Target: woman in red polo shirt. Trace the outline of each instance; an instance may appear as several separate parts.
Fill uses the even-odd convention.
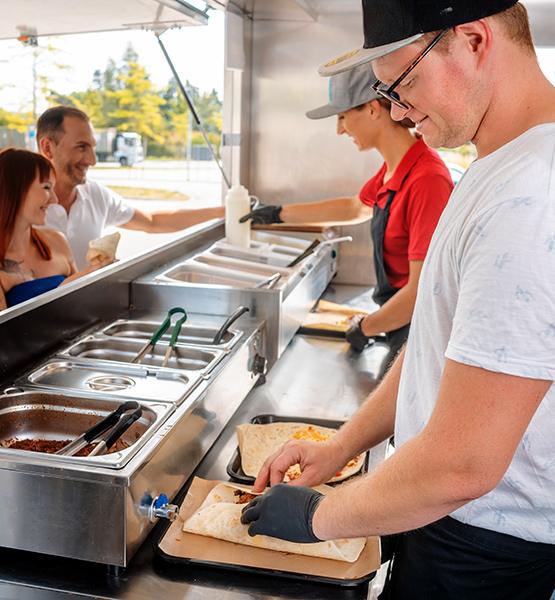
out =
[[[377,281],[373,296],[380,309],[353,324],[345,336],[356,350],[364,349],[372,337],[385,332],[390,351],[380,373],[381,377],[407,338],[415,302],[419,276],[432,235],[453,188],[453,184],[448,169],[437,153],[414,136],[410,129],[414,124],[408,119],[402,122],[391,120],[389,101],[378,97],[370,86],[377,80],[370,65],[366,64],[332,77],[330,81],[330,100],[328,104],[306,113],[309,118],[316,119],[338,115],[337,133],[351,136],[359,150],[377,149],[384,159],[384,163],[376,175],[371,178],[357,195],[350,198],[337,198],[314,203],[277,206],[260,206],[241,220],[252,218],[254,223],[320,223],[351,224],[372,219],[371,230],[374,247],[374,263]]]

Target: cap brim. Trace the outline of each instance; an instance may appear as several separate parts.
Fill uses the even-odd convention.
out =
[[[325,118],[336,115],[342,112],[347,112],[345,111],[349,109],[342,109],[338,107],[334,107],[328,104],[315,109],[310,110],[305,113],[309,119],[320,119]]]
[[[321,65],[318,69],[318,73],[322,76],[330,76],[338,74],[370,61],[374,60],[412,43],[420,38],[424,34],[420,33],[405,39],[388,44],[373,48],[368,48],[360,47],[349,52],[341,55]]]

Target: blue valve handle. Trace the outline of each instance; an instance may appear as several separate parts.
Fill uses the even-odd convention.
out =
[[[165,505],[168,504],[168,499],[166,494],[162,493],[156,499],[154,505],[156,509],[160,508]]]

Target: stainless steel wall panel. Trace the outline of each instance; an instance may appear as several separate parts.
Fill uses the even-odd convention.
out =
[[[337,136],[335,117],[319,120],[308,120],[305,111],[327,103],[329,79],[318,76],[317,68],[324,60],[362,43],[362,19],[360,2],[312,2],[319,16],[316,21],[295,2],[275,3],[264,1],[253,2],[252,16],[245,17],[252,27],[251,94],[243,97],[243,114],[249,112],[248,129],[242,129],[241,162],[249,161],[248,166],[241,164],[242,183],[265,204],[307,203],[335,197],[349,197],[357,195],[366,181],[377,172],[383,161],[377,150],[360,153],[349,136]],[[341,233],[355,233],[355,241],[341,259],[339,282],[370,284],[375,282],[371,258],[372,254],[369,234],[365,226],[351,226]],[[232,92],[232,88],[226,88],[225,95]]]

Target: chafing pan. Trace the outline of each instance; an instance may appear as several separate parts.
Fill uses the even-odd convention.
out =
[[[243,332],[236,330],[227,330],[223,336],[220,344],[214,344],[214,339],[219,329],[218,327],[204,327],[189,325],[186,323],[182,326],[180,334],[177,339],[178,344],[188,344],[206,346],[213,346],[217,348],[231,348],[240,338]],[[160,324],[153,321],[125,320],[122,319],[115,322],[101,330],[99,334],[115,338],[124,338],[145,340],[150,338],[154,333]],[[168,342],[172,332],[164,334],[161,338],[161,342]]]
[[[60,354],[81,359],[90,359],[123,363],[130,363],[144,345],[143,341],[129,339],[89,336],[71,346]],[[208,373],[220,362],[225,355],[223,351],[215,349],[176,344],[167,364],[167,368],[193,372]],[[159,343],[142,359],[141,364],[156,367],[161,367],[167,350],[167,343]]]
[[[10,388],[0,395],[0,457],[21,457],[22,460],[45,461],[53,463],[64,462],[94,464],[112,468],[121,468],[130,460],[159,427],[175,408],[172,404],[141,401],[142,415],[123,435],[122,440],[129,446],[125,449],[111,454],[90,457],[65,456],[8,448],[13,442],[26,439],[47,440],[72,440],[113,411],[121,400],[117,399],[97,398],[84,395],[55,393],[16,388]]]

